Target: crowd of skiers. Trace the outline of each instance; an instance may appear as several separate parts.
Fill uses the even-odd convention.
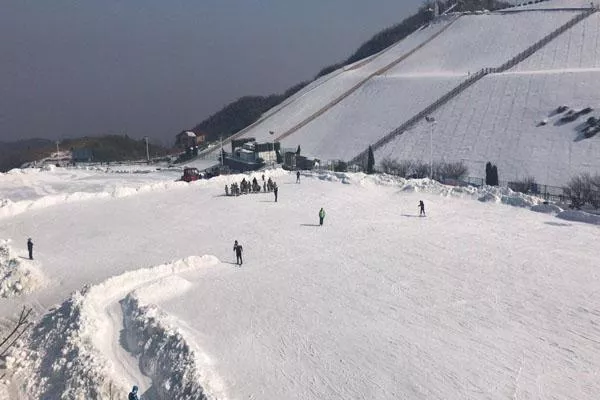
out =
[[[244,178],[239,184],[235,182],[230,185],[225,185],[225,196],[238,196],[242,194],[254,193],[265,192],[276,192],[278,188],[277,183],[269,177],[267,181],[265,181],[265,177],[263,173],[262,178],[262,186],[258,181],[255,176],[251,181]]]

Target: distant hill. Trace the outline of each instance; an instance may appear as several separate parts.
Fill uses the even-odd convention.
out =
[[[117,135],[107,135],[98,137],[87,137],[61,140],[59,144],[60,150],[89,149],[93,152],[94,161],[115,161],[138,160],[146,158],[146,148],[145,141]],[[17,168],[25,163],[47,158],[56,151],[55,142],[47,139],[29,139],[13,142],[0,142],[0,171],[5,172],[13,168]],[[161,146],[150,143],[149,147],[150,157],[163,156],[167,154],[168,150]]]
[[[266,111],[279,104],[309,84],[311,82],[301,82],[288,89],[284,93],[265,96],[244,96],[229,104],[194,127],[191,131],[206,134],[208,142],[218,140],[220,135],[226,138],[257,121]],[[361,46],[345,61],[322,68],[315,77],[315,79],[328,74],[344,66],[373,55],[403,39],[431,20],[433,16],[431,2],[426,2],[418,11],[401,22],[376,34]],[[504,1],[490,0],[462,0],[453,11],[460,11],[493,10],[507,7],[512,4]],[[441,11],[451,6],[455,1],[438,1]]]

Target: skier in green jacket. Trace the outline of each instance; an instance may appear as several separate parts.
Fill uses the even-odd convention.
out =
[[[325,212],[323,208],[321,208],[319,212],[319,216],[320,226],[324,225],[323,224],[323,223],[325,216]]]

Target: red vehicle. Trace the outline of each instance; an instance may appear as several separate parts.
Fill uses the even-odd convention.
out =
[[[200,179],[200,174],[198,168],[188,167],[184,169],[183,174],[181,178],[182,181],[188,182],[195,181],[199,179]]]

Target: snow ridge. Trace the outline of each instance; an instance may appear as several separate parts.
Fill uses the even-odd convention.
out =
[[[12,256],[12,250],[9,244],[10,240],[5,239],[0,241],[0,297],[13,297],[30,293],[43,286],[46,280],[41,270],[32,262],[23,262]]]
[[[167,322],[168,316],[154,305],[144,306],[136,294],[130,294],[122,302],[125,325],[126,340],[131,351],[139,355],[142,372],[146,375],[151,377],[156,395],[161,399],[205,400],[211,398],[224,398],[222,397],[212,397],[201,384],[208,381],[212,383],[219,382],[220,379],[201,373],[199,366],[209,360],[199,360],[198,352],[193,350],[191,344],[186,341],[180,329],[171,328]]]
[[[32,210],[40,209],[53,206],[58,204],[71,203],[96,199],[113,198],[121,198],[143,193],[158,191],[164,191],[175,188],[188,186],[187,182],[174,182],[166,181],[157,183],[148,184],[137,187],[128,187],[118,186],[111,192],[85,192],[65,193],[54,195],[49,195],[33,200],[12,201],[9,199],[0,199],[0,218],[12,216]]]
[[[52,310],[40,320],[26,339],[25,345],[15,350],[7,360],[8,367],[17,369],[17,375],[24,376],[22,391],[32,398],[49,399],[76,399],[125,398],[132,384],[115,372],[115,365],[118,361],[114,354],[110,354],[111,338],[118,336],[110,322],[109,308],[112,303],[120,300],[139,287],[185,271],[217,264],[218,260],[212,256],[198,257],[194,256],[168,264],[132,271],[113,277],[98,285],[88,287],[76,292],[59,307]],[[129,316],[135,316],[129,327],[144,327],[143,331],[152,338],[146,343],[154,353],[145,348],[144,365],[161,365],[159,370],[154,369],[154,378],[166,383],[160,389],[169,396],[156,398],[196,399],[213,398],[207,395],[199,382],[199,375],[193,361],[194,354],[183,340],[181,335],[161,325],[151,307],[139,309],[132,296],[126,302]],[[155,372],[164,372],[173,374],[160,377]],[[126,333],[130,338],[135,336],[131,330]],[[169,363],[174,363],[177,367],[170,367]],[[180,354],[185,354],[183,363]]]

